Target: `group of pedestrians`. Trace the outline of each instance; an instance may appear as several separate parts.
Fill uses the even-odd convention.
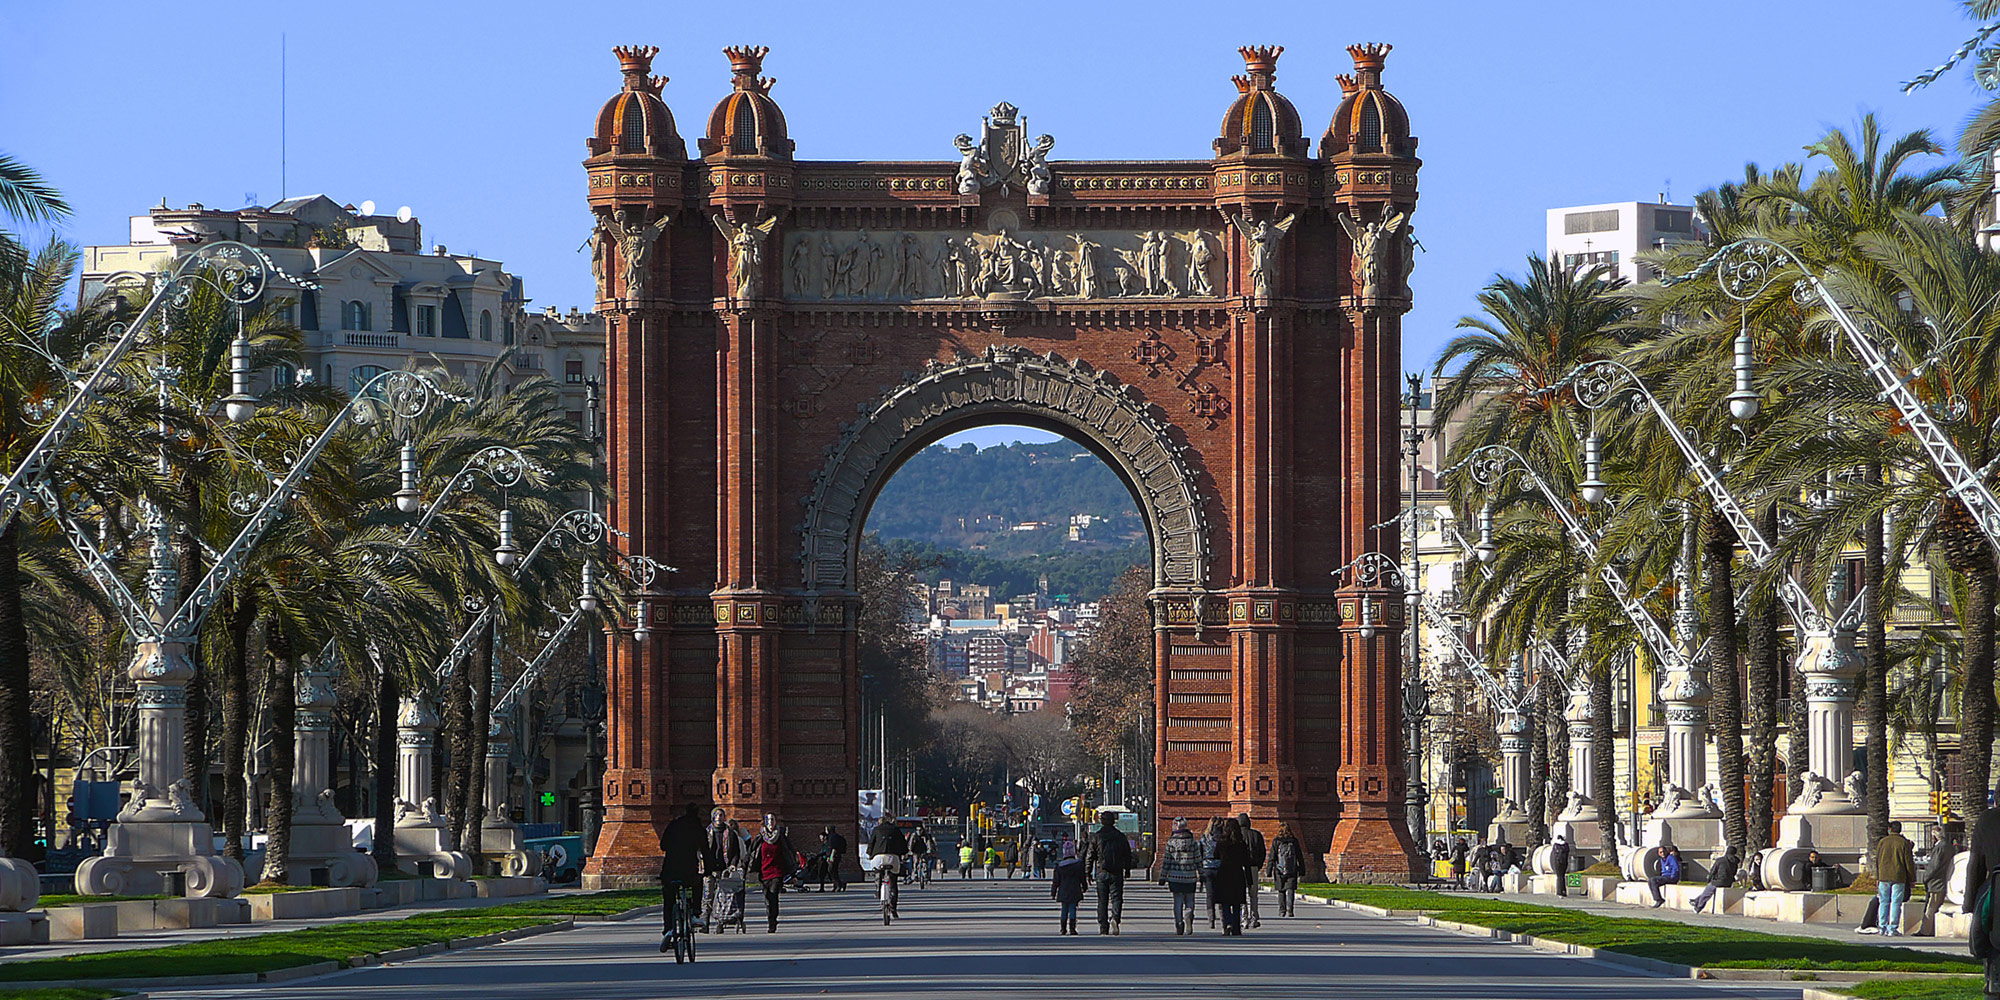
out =
[[[1455,838],[1448,847],[1442,838],[1433,842],[1431,853],[1433,860],[1450,862],[1453,883],[1462,888],[1478,891],[1500,892],[1506,874],[1520,870],[1524,860],[1519,850],[1502,839],[1489,842],[1483,837],[1476,836],[1470,844],[1464,837]]]
[[[744,836],[740,825],[719,808],[712,810],[708,826],[701,825],[699,803],[689,802],[682,815],[669,822],[661,832],[663,919],[667,935],[672,933],[676,906],[683,891],[698,899],[700,925],[715,931],[730,914],[741,917],[746,876],[754,875],[761,885],[766,904],[767,933],[776,933],[779,920],[779,898],[788,879],[800,868],[799,856],[783,826],[773,814],[765,814],[755,835]],[[664,934],[660,950],[668,951],[672,944]]]

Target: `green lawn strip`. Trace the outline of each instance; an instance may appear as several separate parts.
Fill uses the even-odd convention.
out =
[[[1977,973],[1981,967],[1967,958],[1897,948],[1856,944],[1651,919],[1604,916],[1556,907],[1507,903],[1487,897],[1454,895],[1378,886],[1319,885],[1304,889],[1311,894],[1392,909],[1431,913],[1453,921],[1683,965],[1724,968]]]
[[[91,903],[102,903],[157,900],[171,898],[165,895],[121,896],[92,896],[72,894],[45,894],[39,897],[37,907],[50,907]]]
[[[1850,995],[1870,1000],[1984,1000],[1983,980],[1975,978],[1949,980],[1903,979],[1875,980],[1852,984],[1823,984],[1816,987],[1822,990]]]
[[[85,988],[64,988],[0,989],[0,1000],[104,1000],[108,998],[129,995],[129,991]]]
[[[550,922],[552,917],[525,915],[495,917],[483,914],[444,918],[432,913],[393,921],[367,921],[161,947],[74,955],[59,958],[0,963],[0,982],[119,980],[260,973],[330,961],[344,963],[363,955],[502,932]]]
[[[1487,912],[1512,913],[1528,913],[1532,912],[1565,913],[1569,911],[1554,907],[1516,902],[1492,895],[1470,893],[1450,894],[1388,886],[1329,884],[1307,884],[1300,887],[1301,893],[1386,909],[1435,913]]]

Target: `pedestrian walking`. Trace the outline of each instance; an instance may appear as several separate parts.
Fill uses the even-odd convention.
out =
[[[1281,823],[1277,837],[1270,842],[1267,872],[1272,878],[1279,897],[1281,916],[1295,916],[1295,903],[1298,884],[1303,871],[1303,853],[1300,843],[1288,823]]]
[[[1556,893],[1559,897],[1567,897],[1567,877],[1571,853],[1571,848],[1564,835],[1558,834],[1551,845],[1549,859],[1551,869],[1555,879]]]
[[[1468,860],[1467,878],[1463,887],[1477,891],[1484,887],[1491,848],[1482,837],[1475,841]]]
[[[1225,822],[1221,816],[1212,817],[1205,833],[1200,840],[1203,861],[1202,866],[1201,885],[1208,898],[1207,913],[1212,930],[1218,926],[1218,909],[1213,896],[1209,889],[1215,874],[1222,863],[1217,851],[1221,828]]]
[[[785,879],[798,869],[798,855],[783,827],[779,823],[774,814],[765,814],[754,849],[753,861],[761,882],[767,910],[767,933],[776,933],[779,921],[779,900]]]
[[[974,872],[976,851],[968,840],[960,845],[958,853],[958,867],[962,880],[970,880]]]
[[[1075,842],[1064,840],[1061,847],[1062,854],[1054,870],[1051,888],[1052,899],[1059,903],[1059,935],[1077,935],[1077,912],[1084,895],[1084,885],[1086,877],[1085,866],[1077,854]]]
[[[1038,839],[1034,843],[1032,849],[1032,867],[1033,877],[1037,879],[1045,878],[1049,857],[1049,849],[1046,843]]]
[[[1215,852],[1221,863],[1211,876],[1209,882],[1210,903],[1221,910],[1223,935],[1240,936],[1243,931],[1243,912],[1247,880],[1251,873],[1248,847],[1244,844],[1240,827],[1232,823],[1224,823],[1219,830]]]
[[[1877,842],[1874,849],[1878,887],[1878,918],[1881,936],[1887,937],[1900,935],[1902,908],[1908,897],[1915,874],[1912,843],[1902,835],[1900,821],[1890,821],[1886,835]]]
[[[1679,883],[1681,875],[1681,866],[1678,851],[1672,845],[1662,844],[1657,849],[1658,859],[1658,873],[1647,880],[1654,900],[1653,908],[1664,906],[1663,885]]]
[[[1238,822],[1250,859],[1250,865],[1246,878],[1246,894],[1248,927],[1255,928],[1261,926],[1259,899],[1261,884],[1260,876],[1267,860],[1266,842],[1264,836],[1252,824],[1248,812],[1239,814]]]
[[[1455,886],[1463,887],[1468,857],[1468,851],[1466,841],[1462,836],[1454,840],[1449,852],[1452,879]]]
[[[1935,916],[1948,899],[1951,876],[1959,848],[1956,833],[1933,825],[1934,843],[1923,872],[1923,881],[1926,888],[1925,912],[1916,936],[1935,936]]]
[[[1201,877],[1202,856],[1200,843],[1190,830],[1186,818],[1173,819],[1173,831],[1161,849],[1161,867],[1160,882],[1170,889],[1177,935],[1192,934],[1194,929],[1194,899]]]
[[[1982,921],[1979,915],[1988,908],[1987,897],[1995,891],[1995,876],[2000,874],[2000,809],[1986,809],[1975,823],[1970,842],[1964,912],[1974,915],[1974,925],[1969,929],[1968,942],[1972,955],[1984,962],[1984,991],[1989,1000],[2000,997],[2000,937],[1993,934],[2000,921]]]
[[[1007,879],[1011,881],[1015,876],[1019,866],[1021,845],[1017,837],[1008,847],[1004,853],[1007,869]]]
[[[836,892],[844,891],[845,885],[841,867],[847,848],[845,838],[831,825],[824,827],[818,853],[820,859],[818,889],[823,892],[829,877],[833,883]]]
[[[1730,887],[1736,880],[1740,867],[1741,858],[1737,847],[1733,844],[1727,846],[1722,857],[1716,860],[1712,866],[1705,886],[1692,902],[1693,911],[1699,914],[1718,891]],[[1720,913],[1724,904],[1718,903],[1717,909]]]
[[[1127,874],[1131,866],[1132,852],[1129,840],[1124,833],[1115,827],[1115,814],[1106,813],[1101,816],[1100,826],[1087,844],[1088,862],[1093,869],[1096,882],[1100,934],[1118,935],[1122,916],[1123,890]]]
[[[700,918],[705,929],[712,932],[719,931],[722,917],[741,914],[741,890],[728,894],[724,892],[724,881],[734,873],[736,884],[740,886],[744,852],[742,842],[732,831],[724,809],[711,809],[709,824],[705,831],[705,851],[713,866],[704,879],[703,896],[700,905]]]
[[[985,878],[990,881],[994,876],[1000,861],[1000,853],[997,847],[989,844],[985,850],[984,863]]]

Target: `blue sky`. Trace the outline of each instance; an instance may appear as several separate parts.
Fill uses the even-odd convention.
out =
[[[0,148],[38,167],[76,206],[65,235],[84,243],[124,242],[128,217],[160,202],[232,207],[279,197],[279,34],[287,36],[288,192],[415,209],[429,242],[506,261],[537,305],[589,305],[582,156],[595,111],[620,85],[612,44],[659,44],[655,71],[672,77],[664,93],[690,149],[729,83],[724,44],[763,44],[801,159],[951,159],[953,135],[975,129],[985,108],[1006,99],[1057,140],[1054,158],[1206,158],[1241,67],[1238,44],[1283,43],[1277,85],[1299,108],[1314,150],[1337,102],[1350,42],[1393,42],[1384,82],[1408,107],[1425,162],[1416,224],[1427,250],[1414,277],[1417,305],[1406,321],[1406,366],[1429,365],[1482,284],[1540,250],[1547,207],[1692,195],[1757,163],[1787,161],[1825,130],[1876,111],[1893,132],[1930,127],[1948,142],[1979,97],[1963,71],[1911,96],[1899,83],[1942,60],[1971,30],[1950,0],[1691,1],[1668,5],[1561,2],[1404,2],[1370,10],[1351,4],[1269,2],[1252,7],[1170,2],[1007,6],[936,3],[571,5],[542,3],[144,4],[106,0],[91,4],[0,3]]]

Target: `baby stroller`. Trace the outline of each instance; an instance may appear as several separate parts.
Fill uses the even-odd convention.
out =
[[[710,925],[712,932],[719,933],[732,928],[739,933],[747,933],[745,918],[745,881],[743,868],[731,865],[717,878]]]

